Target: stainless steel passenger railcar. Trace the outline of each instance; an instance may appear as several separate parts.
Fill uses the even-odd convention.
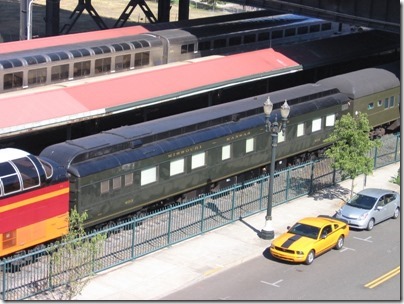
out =
[[[22,43],[16,44],[12,52],[7,53],[1,52],[0,67],[0,93],[91,77],[124,71],[134,70],[216,54],[238,53],[283,44],[287,44],[327,37],[337,34],[346,34],[351,32],[350,26],[318,19],[288,14],[275,16],[262,17],[203,25],[149,32],[142,30],[140,34],[115,38],[111,37],[109,30],[97,32],[98,39],[87,42],[83,41],[62,45],[57,41],[58,37],[46,38],[41,48],[41,43],[34,49],[26,49]],[[48,40],[56,41],[54,47]]]
[[[266,94],[217,106],[134,125],[119,128],[98,134],[50,146],[42,151],[40,157],[51,160],[61,165],[68,171],[70,178],[70,207],[76,206],[79,212],[87,212],[89,216],[86,224],[90,226],[104,223],[140,210],[144,210],[158,203],[176,201],[188,193],[196,194],[208,191],[217,184],[224,183],[236,176],[239,182],[260,170],[270,162],[269,137],[265,130],[264,116],[262,106],[268,95]],[[291,108],[286,134],[279,136],[277,160],[285,164],[303,160],[307,157],[317,156],[326,146],[323,142],[332,130],[337,119],[348,112],[354,115],[358,109],[371,115],[373,110],[387,112],[385,121],[372,120],[373,125],[392,122],[399,116],[398,106],[400,95],[400,88],[395,75],[380,69],[367,69],[346,75],[347,79],[354,80],[352,89],[359,88],[366,98],[354,99],[355,95],[350,95],[344,92],[343,75],[338,79],[303,85],[271,93],[270,97],[275,107],[271,118],[278,116],[280,104],[287,100]],[[386,98],[393,101],[388,108],[381,107],[374,109],[368,106],[371,102]],[[382,87],[377,84],[382,76],[385,80]],[[364,75],[373,75],[370,77],[360,77]]]

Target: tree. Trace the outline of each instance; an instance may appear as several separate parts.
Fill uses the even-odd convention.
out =
[[[88,217],[87,213],[79,214],[75,208],[71,210],[69,218],[69,231],[50,251],[50,272],[49,276],[50,284],[54,288],[50,294],[55,300],[72,300],[75,296],[80,294],[84,287],[87,285],[94,273],[95,258],[100,254],[106,235],[101,233],[91,237],[87,237],[83,224]]]
[[[356,177],[362,174],[368,175],[373,172],[374,165],[372,157],[370,157],[370,151],[375,147],[379,147],[381,144],[380,140],[371,140],[370,135],[371,127],[366,113],[360,113],[353,118],[349,113],[342,116],[340,120],[336,121],[335,127],[330,136],[323,142],[332,144],[330,148],[325,151],[326,156],[330,158],[333,161],[332,166],[334,169],[341,170],[344,179],[348,177],[352,179],[351,190],[351,197],[352,197],[354,186],[354,181]]]

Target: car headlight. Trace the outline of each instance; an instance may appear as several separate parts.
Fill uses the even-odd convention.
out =
[[[366,218],[367,217],[369,213],[367,212],[365,213],[364,213],[358,217],[358,220],[362,220]]]
[[[299,255],[304,255],[304,252],[302,251],[296,251],[296,254]]]

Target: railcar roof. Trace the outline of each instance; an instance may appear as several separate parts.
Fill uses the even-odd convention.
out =
[[[30,50],[71,44],[82,43],[104,39],[113,39],[117,37],[128,36],[136,35],[149,32],[145,27],[140,25],[138,26],[126,27],[107,30],[108,31],[94,31],[82,33],[40,38],[28,40],[16,41],[4,43],[1,43],[0,54],[13,53]]]
[[[320,80],[318,83],[323,84],[332,84],[342,92],[348,95],[351,99],[356,99],[370,95],[400,86],[400,82],[395,74],[385,69],[377,68],[369,68],[361,70]]]
[[[214,138],[220,134],[224,136],[249,128],[264,125],[263,103],[268,98],[268,94],[263,94],[258,96],[235,101],[228,104],[224,104],[145,122],[134,125],[117,128],[97,134],[68,141],[48,147],[42,151],[41,156],[50,158],[58,163],[75,171],[75,175],[82,176],[106,166],[111,167],[122,165],[125,161],[132,162],[160,153],[175,150]],[[344,103],[349,101],[346,96],[325,86],[309,84],[286,90],[282,90],[271,96],[274,107],[274,113],[270,116],[273,121],[275,116],[280,116],[279,109],[284,100],[298,96],[304,99],[295,101],[300,103],[292,107],[289,118],[299,115]],[[75,164],[70,166],[73,159]],[[108,161],[108,165],[103,163]]]

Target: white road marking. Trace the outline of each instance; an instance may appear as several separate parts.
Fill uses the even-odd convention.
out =
[[[369,240],[373,237],[370,236],[365,239],[357,237],[353,237],[356,239],[367,242],[371,243],[374,241]]]
[[[265,281],[261,281],[261,283],[262,283],[276,287],[280,288],[279,287],[281,286],[276,285],[279,283],[283,281],[284,280],[280,280],[274,283],[270,283]]]

